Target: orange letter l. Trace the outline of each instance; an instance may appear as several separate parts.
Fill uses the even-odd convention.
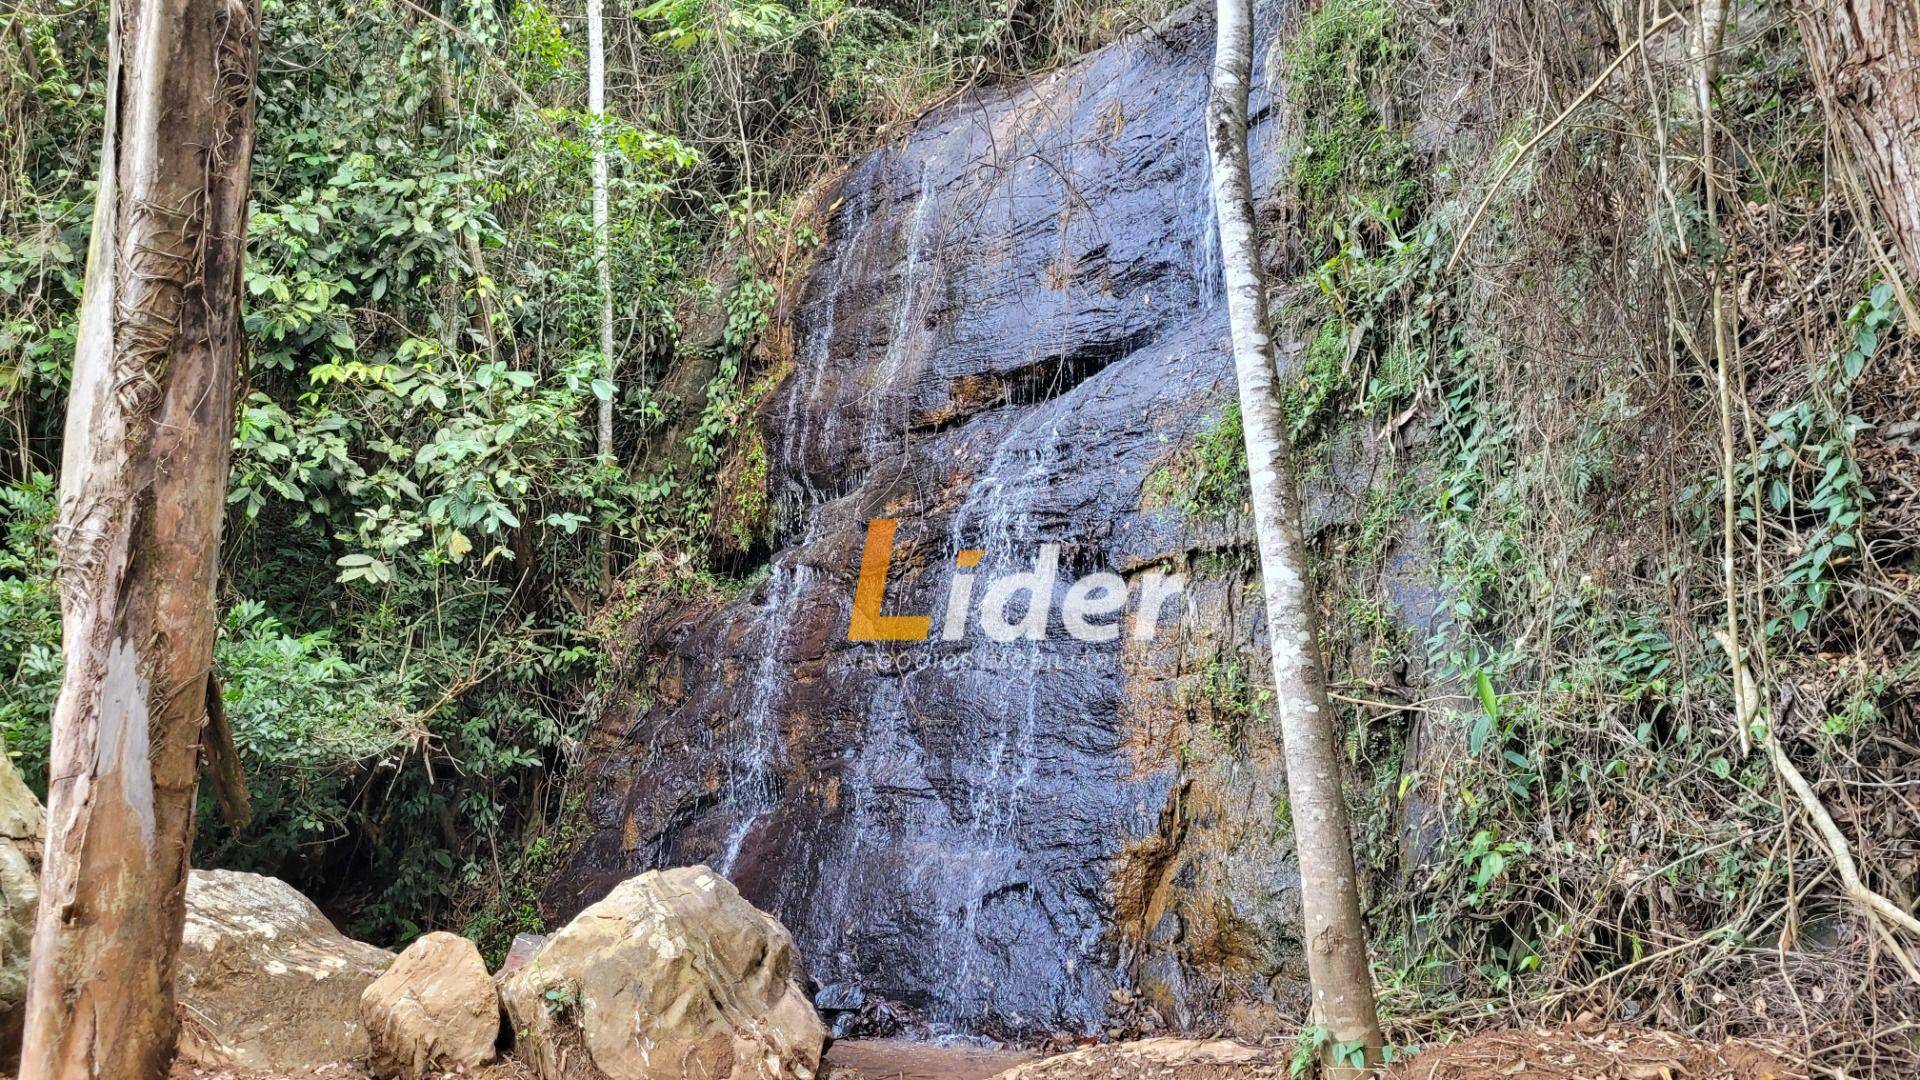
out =
[[[891,519],[874,519],[869,523],[847,636],[849,641],[924,641],[929,633],[931,616],[889,616],[881,614],[897,522]]]

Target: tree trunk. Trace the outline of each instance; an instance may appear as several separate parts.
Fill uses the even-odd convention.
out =
[[[1920,284],[1920,0],[1837,0],[1825,4],[1803,0],[1794,7],[1812,66],[1847,154],[1885,219],[1912,281]]]
[[[614,334],[610,254],[609,170],[607,152],[605,97],[605,55],[601,0],[587,0],[589,82],[589,111],[592,115],[593,133],[592,183],[594,250],[600,305],[600,341],[603,377],[610,387],[614,385]],[[599,399],[597,431],[599,462],[604,467],[614,463],[613,432],[613,396],[610,392]]]
[[[589,83],[589,111],[591,115],[593,156],[592,167],[593,229],[594,256],[600,304],[599,336],[605,391],[597,397],[597,463],[602,470],[612,468],[615,462],[613,431],[614,398],[616,394],[610,241],[609,177],[605,101],[605,51],[601,0],[587,0]],[[612,530],[603,531],[599,562],[599,590],[603,596],[613,589]]]
[[[242,338],[239,308],[259,38],[257,6],[249,0],[114,0],[109,19],[106,130],[63,452],[59,529],[65,674],[54,712],[44,873],[30,967],[21,1076],[26,1080],[80,1077],[155,1078],[165,1075],[175,1045],[174,964],[184,919],[184,890],[194,823],[198,747],[214,641],[214,589],[233,423],[233,391]]]
[[[1216,51],[1206,121],[1217,219],[1266,608],[1269,639],[1301,885],[1305,945],[1318,1023],[1329,1030],[1328,1062],[1337,1074],[1352,1074],[1332,1053],[1364,1048],[1368,1062],[1377,1061],[1382,1041],[1371,984],[1364,928],[1341,781],[1337,738],[1318,650],[1318,621],[1307,590],[1305,553],[1300,535],[1298,492],[1287,470],[1289,451],[1278,403],[1273,346],[1267,331],[1265,286],[1254,229],[1247,135],[1252,36],[1250,0],[1219,0]]]

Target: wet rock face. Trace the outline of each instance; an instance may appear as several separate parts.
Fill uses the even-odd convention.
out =
[[[1201,16],[1111,46],[1071,68],[1017,87],[972,92],[927,116],[908,138],[855,164],[831,199],[824,243],[791,315],[794,368],[761,417],[772,459],[781,545],[763,584],[683,635],[657,664],[651,707],[602,717],[589,746],[593,834],[548,895],[564,916],[646,868],[707,862],[790,928],[818,984],[844,984],[971,1031],[1094,1031],[1108,1024],[1112,989],[1145,983],[1159,1024],[1197,1025],[1285,988],[1294,881],[1280,815],[1278,748],[1263,728],[1220,740],[1204,731],[1222,658],[1260,657],[1258,603],[1240,529],[1154,508],[1156,482],[1233,395],[1201,125],[1213,30]],[[958,550],[983,549],[973,600],[999,575],[1033,566],[1041,544],[1059,544],[1051,622],[1043,641],[992,642],[974,616],[959,641],[850,642],[851,606],[869,520],[898,521],[885,612],[929,615],[940,638]],[[1070,582],[1091,571],[1115,571],[1129,584],[1128,622],[1150,573],[1186,573],[1191,581],[1149,641],[1081,642],[1064,632],[1059,609]],[[1274,171],[1274,124],[1258,123],[1255,169]]]

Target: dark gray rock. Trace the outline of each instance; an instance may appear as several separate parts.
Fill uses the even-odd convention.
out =
[[[1188,1026],[1209,1023],[1250,1002],[1270,1006],[1293,955],[1298,913],[1277,741],[1266,724],[1222,734],[1210,672],[1242,662],[1255,686],[1265,675],[1255,568],[1238,523],[1196,524],[1154,504],[1150,478],[1178,458],[1233,395],[1202,132],[1212,24],[1198,16],[1176,19],[1044,78],[1009,88],[973,90],[925,117],[908,137],[852,166],[831,198],[826,237],[794,313],[794,366],[763,412],[780,514],[778,549],[764,584],[679,636],[658,663],[651,707],[603,717],[589,741],[592,834],[548,894],[564,916],[646,867],[708,863],[791,929],[815,976],[969,1031],[1102,1031],[1114,988],[1149,983],[1157,1016]],[[942,615],[958,548],[986,548],[981,577],[1031,563],[1040,543],[1061,545],[1054,622],[1044,642],[993,644],[973,625],[963,641],[890,645],[849,642],[850,605],[868,521],[898,520],[888,612]],[[1057,603],[1073,577],[1110,567],[1135,582],[1159,567],[1192,574],[1182,608],[1153,642],[1075,642],[1060,629]],[[1256,172],[1276,175],[1278,125],[1257,101]]]
[[[847,983],[835,983],[821,988],[815,995],[814,1003],[816,1008],[823,1012],[850,1012],[860,1010],[866,1003],[865,994],[857,984]]]

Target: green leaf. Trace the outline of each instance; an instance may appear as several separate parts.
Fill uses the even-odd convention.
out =
[[[1469,752],[1476,755],[1480,753],[1493,729],[1493,718],[1483,713],[1475,722],[1469,734]]]
[[[1481,859],[1476,877],[1476,882],[1479,886],[1484,887],[1505,870],[1505,856],[1497,850],[1486,853]]]

